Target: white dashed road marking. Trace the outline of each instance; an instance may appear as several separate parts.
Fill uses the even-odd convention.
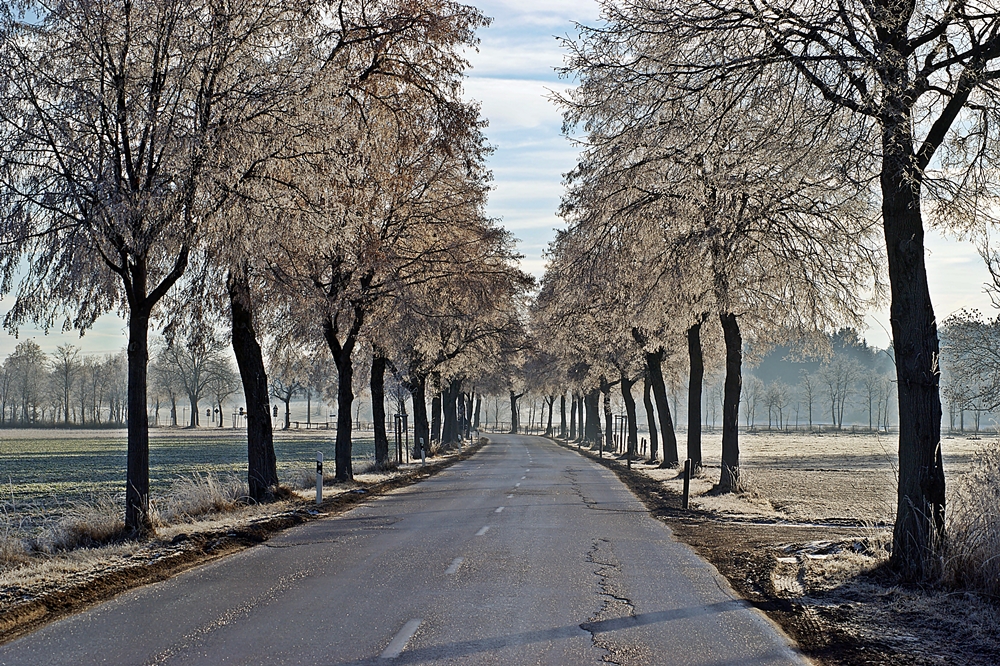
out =
[[[423,619],[410,619],[400,630],[379,657],[382,659],[395,659],[403,652],[408,642],[416,632],[422,623]]]
[[[490,526],[485,526],[479,530],[476,534],[476,536],[482,536],[486,534],[486,533],[490,528]]]
[[[461,566],[464,560],[464,558],[459,557],[454,559],[450,565],[445,571],[445,575],[452,575],[456,573]]]

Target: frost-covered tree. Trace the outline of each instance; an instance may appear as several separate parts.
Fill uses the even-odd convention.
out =
[[[977,224],[992,217],[996,196],[997,97],[1000,16],[989,2],[873,0],[830,3],[811,0],[744,2],[736,0],[629,3],[604,1],[606,24],[585,36],[589,42],[609,41],[603,49],[581,49],[581,59],[598,61],[605,53],[639,55],[618,60],[609,70],[622,78],[654,81],[661,98],[679,100],[690,108],[707,109],[704,103],[720,88],[748,91],[743,104],[714,106],[712,117],[742,116],[765,82],[779,79],[801,104],[800,128],[818,120],[818,140],[833,140],[841,148],[838,160],[847,178],[876,185],[887,257],[900,424],[900,474],[892,563],[907,579],[917,579],[936,570],[944,528],[945,488],[941,454],[937,329],[927,284],[924,251],[924,217],[946,224]]]
[[[874,227],[865,184],[849,181],[836,158],[838,146],[819,140],[826,126],[821,119],[811,119],[781,76],[760,75],[753,87],[734,88],[720,85],[700,90],[697,103],[664,92],[674,81],[666,66],[683,48],[648,23],[641,7],[624,10],[607,2],[608,27],[582,30],[578,39],[565,42],[570,53],[565,71],[580,83],[561,98],[567,126],[585,128],[584,153],[577,168],[570,174],[563,208],[571,217],[598,221],[591,233],[594,254],[624,235],[630,237],[629,250],[610,264],[629,267],[647,280],[646,292],[655,307],[643,309],[646,316],[664,316],[693,336],[709,312],[720,322],[726,351],[726,387],[723,411],[723,462],[720,486],[726,490],[737,485],[739,464],[738,425],[744,336],[764,342],[779,334],[833,327],[842,320],[857,321],[866,302],[864,295],[877,276],[877,254],[868,242]],[[635,251],[649,259],[632,262]],[[723,114],[719,109],[738,109],[739,113]],[[690,353],[697,358],[698,346],[691,344]]]
[[[302,27],[321,23],[309,3],[244,0],[228,3],[137,0],[103,3],[80,0],[55,4],[31,2],[4,5],[0,21],[0,205],[3,209],[4,287],[8,290],[25,257],[29,266],[6,322],[11,329],[28,320],[86,329],[106,311],[120,311],[128,321],[129,440],[125,522],[128,529],[142,533],[150,528],[146,399],[149,323],[159,302],[184,273],[190,257],[211,229],[235,185],[263,157],[252,149],[281,115],[294,114],[302,55],[313,53],[313,35],[301,36]]]

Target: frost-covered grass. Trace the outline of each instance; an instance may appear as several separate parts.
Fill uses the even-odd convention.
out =
[[[974,460],[969,470],[952,484],[948,505],[947,550],[943,571],[945,580],[952,587],[968,590],[1000,599],[1000,449],[994,441],[989,448],[984,448]]]
[[[54,518],[72,512],[75,503],[104,495],[114,497],[124,493],[126,434],[124,430],[0,430],[0,483],[5,484],[0,503],[11,515],[10,520],[25,532],[35,535]],[[150,472],[152,501],[159,507],[177,478],[190,478],[194,474],[212,474],[221,479],[232,475],[243,477],[246,473],[246,443],[244,431],[225,428],[152,428],[150,434]],[[327,459],[332,461],[334,452],[334,430],[292,430],[274,432],[279,478],[283,481],[303,470],[314,468],[317,449],[323,451]],[[356,465],[371,457],[373,442],[363,434],[354,436]]]
[[[212,473],[195,473],[190,476],[178,478],[163,499],[153,503],[153,524],[159,526],[164,526],[180,522],[187,522],[207,514],[229,512],[251,503],[247,481],[232,474],[220,476]]]

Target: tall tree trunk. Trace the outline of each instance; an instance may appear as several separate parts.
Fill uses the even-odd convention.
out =
[[[548,405],[548,416],[546,429],[544,435],[547,437],[551,437],[553,433],[553,416],[555,400],[555,396],[553,395],[545,399]],[[563,410],[563,424],[565,421],[565,414]]]
[[[701,315],[687,331],[689,358],[688,430],[687,435],[687,454],[693,468],[700,468],[702,464],[701,424],[702,418],[701,412],[704,370],[703,354],[700,335],[700,330],[708,315]]]
[[[458,442],[460,429],[458,410],[458,402],[461,398],[461,381],[452,379],[442,389],[440,407],[443,413],[443,428],[440,443],[445,444],[453,444]]]
[[[623,372],[621,378],[621,390],[623,399],[625,404],[627,419],[627,455],[631,458],[635,457],[638,445],[636,407],[635,400],[630,392],[636,380],[630,380]]]
[[[610,389],[612,385],[602,378],[600,388],[603,398],[603,409],[605,426],[604,431],[604,450],[610,452],[614,450],[613,431],[613,416],[611,406]]]
[[[441,392],[435,392],[432,398],[431,405],[431,441],[441,442],[442,434],[442,396]]]
[[[464,392],[460,394],[463,407],[462,422],[462,434],[463,438],[468,439],[471,435],[471,428],[473,408],[473,394]]]
[[[337,399],[338,403],[337,428],[335,447],[335,479],[341,482],[353,480],[352,453],[352,438],[353,374],[353,350],[357,342],[357,338],[363,323],[364,311],[360,305],[354,305],[353,320],[341,342],[338,322],[333,316],[326,316],[323,325],[323,333],[337,368],[338,378]]]
[[[428,376],[424,374],[414,374],[406,386],[411,395],[413,410],[413,423],[414,431],[413,456],[419,459],[421,443],[427,446],[430,438],[430,430],[426,400],[426,388]]]
[[[571,405],[569,427],[569,441],[575,441],[577,433],[577,419],[578,403],[577,396],[574,392],[571,396]]]
[[[739,486],[739,462],[738,417],[742,379],[742,340],[736,315],[732,313],[721,313],[720,318],[723,330],[726,350],[726,372],[724,390],[722,446],[722,469],[719,486],[722,491],[735,491]]]
[[[374,432],[375,458],[375,465],[377,469],[385,469],[389,463],[389,442],[386,429],[386,420],[384,386],[384,378],[387,362],[386,358],[378,353],[374,353],[372,361],[370,383]]]
[[[516,394],[512,389],[509,392],[511,419],[511,423],[510,434],[517,434],[519,429],[519,424],[518,401],[522,396],[524,394]]]
[[[649,379],[649,374],[648,369],[644,376],[644,383],[643,400],[646,413],[650,440],[650,453],[649,462],[652,463],[657,460],[658,448],[658,437],[656,420],[651,393],[651,383]]]
[[[195,428],[198,426],[199,414],[198,400],[196,396],[189,394],[189,401],[191,408],[191,415],[189,425],[190,428]]]
[[[645,360],[656,406],[657,417],[659,421],[663,447],[663,467],[677,467],[679,460],[676,437],[670,411],[665,385],[662,373],[662,363],[665,353],[663,347],[654,352],[645,352]]]
[[[475,403],[473,424],[472,428],[477,432],[480,428],[480,421],[482,402],[482,395],[478,392],[475,397]]]
[[[127,349],[128,396],[127,455],[127,472],[125,526],[128,531],[143,535],[153,530],[149,510],[149,450],[148,417],[146,412],[149,312],[139,308],[133,308],[129,315],[129,337]]]
[[[566,440],[567,435],[567,421],[565,391],[560,396],[560,439]]]
[[[340,481],[349,481],[353,479],[352,455],[352,427],[351,412],[353,404],[353,360],[350,353],[341,354],[341,361],[337,364],[338,376],[338,388],[337,392],[338,406],[337,432],[335,446],[335,480]]]
[[[586,394],[584,401],[585,411],[584,441],[592,447],[596,447],[600,444],[601,430],[599,420],[599,415],[600,389],[593,389]]]
[[[914,160],[910,117],[888,119],[883,129],[883,158],[881,175],[882,209],[891,297],[890,317],[897,374],[897,392],[899,412],[899,463],[897,509],[890,563],[907,580],[921,580],[935,573],[944,539],[945,517],[945,483],[940,442],[941,407],[939,389],[939,344],[934,313],[927,283],[919,181],[912,172]]]

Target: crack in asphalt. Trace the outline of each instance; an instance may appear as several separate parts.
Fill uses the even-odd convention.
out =
[[[649,514],[648,510],[643,506],[636,508],[614,508],[602,506],[600,502],[587,496],[584,492],[583,487],[577,477],[578,470],[571,468],[567,468],[564,472],[565,477],[569,480],[569,484],[571,489],[580,499],[589,510],[611,513],[626,514]]]
[[[601,608],[585,623],[579,625],[581,629],[590,633],[593,646],[605,653],[602,657],[602,662],[610,664],[623,664],[621,650],[610,638],[607,634],[599,634],[596,627],[600,623],[623,618],[635,618],[635,605],[618,586],[621,575],[621,564],[615,555],[610,540],[602,538],[594,540],[591,550],[587,553],[586,561],[598,566],[593,572],[598,578],[602,600]]]

